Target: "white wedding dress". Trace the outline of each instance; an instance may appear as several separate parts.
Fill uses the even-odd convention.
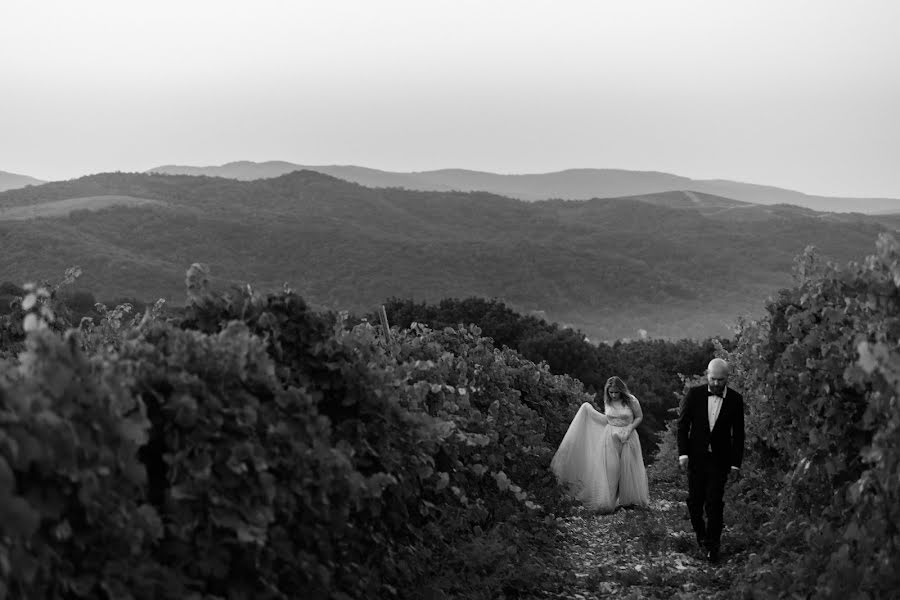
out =
[[[617,403],[605,405],[605,414],[598,411],[585,401],[575,415],[551,463],[551,468],[561,483],[569,487],[570,493],[591,509],[606,513],[613,511],[617,505],[645,507],[649,505],[649,487],[645,468],[643,463],[641,445],[637,433],[633,432],[623,444],[622,439],[635,418],[630,406]]]

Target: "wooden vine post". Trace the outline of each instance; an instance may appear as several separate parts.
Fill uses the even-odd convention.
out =
[[[385,342],[389,352],[391,351],[390,346],[391,337],[391,333],[386,311],[385,306],[381,304],[380,308],[379,315],[384,336]]]

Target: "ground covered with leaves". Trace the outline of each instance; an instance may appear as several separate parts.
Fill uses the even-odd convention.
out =
[[[722,541],[722,557],[718,564],[712,565],[705,560],[697,547],[686,509],[686,486],[651,482],[651,503],[648,509],[618,509],[612,514],[602,515],[581,507],[562,518],[561,531],[564,542],[559,549],[575,568],[566,591],[540,597],[573,600],[586,600],[598,598],[637,599],[678,599],[731,598],[730,584],[749,558],[748,550],[726,520]]]

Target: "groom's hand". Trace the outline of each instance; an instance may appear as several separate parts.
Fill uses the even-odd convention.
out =
[[[729,483],[733,483],[737,481],[741,478],[741,472],[739,468],[731,466],[730,471],[728,479]]]
[[[688,456],[680,456],[678,460],[679,462],[679,468],[683,470],[687,469],[688,465]]]

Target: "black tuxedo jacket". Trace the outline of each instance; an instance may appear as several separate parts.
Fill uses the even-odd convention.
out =
[[[684,399],[679,416],[677,430],[679,455],[687,455],[689,459],[689,466],[699,466],[706,463],[708,449],[711,448],[712,459],[717,467],[726,470],[731,466],[741,467],[744,447],[744,409],[742,395],[731,388],[727,388],[714,428],[710,432],[708,414],[708,386],[704,384],[690,389]]]

